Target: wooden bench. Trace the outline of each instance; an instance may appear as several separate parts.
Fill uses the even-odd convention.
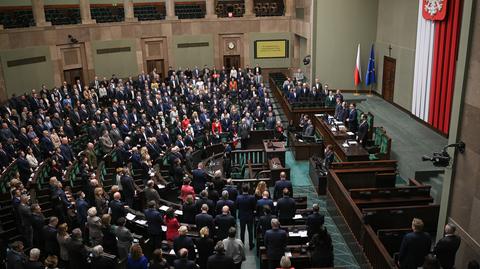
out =
[[[430,195],[430,186],[424,186],[420,187],[412,186],[402,186],[404,187],[384,188],[374,188],[352,189],[349,190],[351,196],[355,203],[359,208],[378,207],[404,206],[413,205],[427,205],[433,202],[433,198]]]

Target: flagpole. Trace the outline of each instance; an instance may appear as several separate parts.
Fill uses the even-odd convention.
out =
[[[368,92],[367,96],[372,96],[373,94],[372,95],[373,82],[370,86],[369,93]]]

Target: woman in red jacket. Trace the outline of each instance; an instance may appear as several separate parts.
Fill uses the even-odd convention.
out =
[[[220,133],[222,133],[222,127],[219,121],[215,118],[212,124],[212,135],[215,136],[219,136]]]
[[[173,208],[169,208],[166,213],[164,217],[164,221],[167,227],[166,235],[166,239],[169,241],[173,241],[179,234],[178,230],[180,226],[180,225],[174,213],[174,212]]]

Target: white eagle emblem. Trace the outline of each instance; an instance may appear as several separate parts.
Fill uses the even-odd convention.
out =
[[[426,0],[425,6],[424,7],[426,12],[431,16],[433,16],[443,9],[443,0]]]

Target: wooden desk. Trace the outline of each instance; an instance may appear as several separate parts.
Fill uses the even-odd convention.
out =
[[[270,160],[276,157],[280,160],[281,164],[285,167],[286,166],[285,161],[286,148],[285,147],[285,142],[279,141],[272,141],[272,143],[273,147],[269,147],[268,142],[269,144],[269,140],[264,140],[263,142],[264,148],[266,155],[267,160]]]
[[[333,132],[330,127],[322,118],[315,116],[313,120],[314,125],[322,135],[325,143],[333,145],[336,154],[339,159],[344,162],[363,161],[369,161],[369,153],[358,143],[353,145],[349,145],[349,147],[344,147],[343,145],[350,136],[345,133],[337,131]]]
[[[275,181],[279,179],[280,179],[280,174],[281,172],[285,172],[287,176],[287,180],[290,180],[290,168],[285,168],[287,167],[282,166],[281,161],[279,160],[280,159],[276,157],[268,160],[269,166],[271,172],[269,177]]]
[[[296,138],[294,133],[289,133],[289,137],[290,145],[292,152],[295,158],[295,160],[308,160],[309,158],[315,154],[321,156],[323,156],[324,151],[324,147],[323,143],[315,143],[301,142]]]

